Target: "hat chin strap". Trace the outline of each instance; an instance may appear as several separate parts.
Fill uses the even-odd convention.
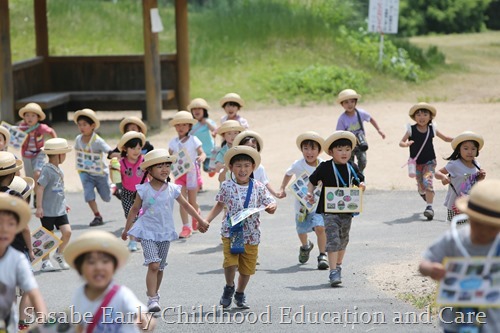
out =
[[[499,218],[500,218],[500,212],[493,211],[489,209],[482,207],[474,203],[469,200],[468,204],[468,208],[474,211],[490,217]]]

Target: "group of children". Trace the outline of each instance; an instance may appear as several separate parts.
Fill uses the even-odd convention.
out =
[[[276,211],[276,198],[286,198],[285,189],[294,176],[308,175],[306,200],[316,208],[309,210],[297,199],[295,205],[296,230],[301,243],[298,259],[300,263],[306,263],[314,246],[306,234],[316,233],[318,250],[317,265],[319,270],[329,270],[329,281],[332,288],[342,283],[342,265],[348,243],[353,213],[329,213],[325,207],[326,187],[365,188],[363,170],[366,166],[366,147],[362,147],[364,136],[363,121],[372,123],[380,135],[386,138],[377,123],[366,111],[356,108],[360,95],[350,88],[339,93],[337,100],[345,111],[339,119],[336,131],[324,140],[317,132],[307,131],[297,136],[296,145],[303,155],[286,170],[279,191],[274,191],[262,166],[260,154],[265,143],[257,132],[248,130],[248,123],[237,111],[245,104],[239,95],[230,92],[219,103],[226,112],[219,127],[208,116],[209,104],[201,98],[193,100],[188,107],[189,111],[178,111],[170,123],[178,134],[168,143],[168,149],[155,149],[146,140],[147,126],[137,117],[126,118],[119,125],[123,135],[114,151],[95,131],[101,125],[94,111],[86,109],[75,112],[74,119],[81,133],[76,137],[74,149],[85,154],[76,157],[83,159],[78,170],[84,190],[85,199],[95,216],[90,226],[103,225],[103,220],[95,201],[95,189],[104,201],[110,201],[113,190],[120,195],[126,220],[122,240],[130,238],[129,251],[137,251],[136,239],[140,240],[147,272],[146,283],[148,300],[146,308],[151,312],[160,312],[159,292],[171,240],[189,237],[194,229],[206,233],[210,224],[220,213],[224,212],[221,229],[225,283],[220,303],[226,309],[234,302],[239,309],[248,309],[245,292],[251,276],[255,274],[261,233],[259,213],[254,213],[233,226],[232,218],[244,209],[263,207],[270,215]],[[35,172],[36,215],[47,230],[60,229],[63,241],[53,256],[62,269],[75,268],[85,280],[85,287],[78,291],[74,303],[79,308],[91,311],[102,307],[103,298],[114,303],[120,296],[130,307],[122,310],[132,310],[141,304],[129,289],[112,284],[113,273],[125,263],[129,252],[114,236],[100,231],[89,232],[70,243],[71,231],[67,215],[69,209],[64,198],[64,178],[59,165],[65,161],[65,154],[73,149],[63,138],[53,138],[44,142],[43,134],[57,135],[47,126],[39,123],[45,116],[42,109],[31,103],[19,111],[29,135],[23,147],[23,159],[28,158]],[[452,139],[437,130],[432,122],[438,111],[428,103],[418,103],[410,109],[409,115],[416,123],[410,126],[400,142],[400,147],[410,147],[410,158],[416,160],[416,175],[419,193],[426,202],[424,214],[431,221],[433,217],[433,177],[450,185],[446,200],[449,221],[459,212],[469,213],[471,242],[489,224],[490,237],[479,238],[479,244],[489,245],[500,230],[496,211],[499,200],[487,204],[488,211],[481,207],[483,198],[474,203],[473,184],[486,178],[476,159],[485,142],[480,135],[467,131]],[[0,186],[14,196],[0,195],[0,223],[8,222],[9,213],[17,223],[11,239],[7,238],[4,254],[14,237],[25,242],[22,273],[28,275],[24,261],[33,258],[29,233],[24,217],[30,206],[7,203],[22,200],[14,197],[30,194],[13,191],[15,173],[21,169],[23,163],[7,152],[0,152]],[[218,173],[220,187],[214,206],[204,219],[195,198],[202,185],[202,170],[211,177]],[[435,172],[436,158],[432,142],[434,135],[450,143],[454,151],[445,167]],[[429,252],[421,266],[422,273],[438,279],[443,277],[443,267],[435,264],[449,254],[440,250],[438,254]],[[121,187],[111,188],[109,172],[102,161],[103,153],[120,159]],[[172,183],[170,177],[171,169],[182,152],[195,166]],[[42,313],[46,310],[35,283],[21,285],[32,304]],[[174,200],[179,203],[182,223],[181,233],[177,235],[173,219]],[[137,314],[132,330],[147,328],[144,314]],[[47,255],[42,264],[42,271],[54,269]],[[105,267],[104,279],[95,278],[94,270]],[[20,187],[34,188],[29,178],[24,178]],[[0,141],[8,142],[8,133],[0,129]],[[327,162],[318,157],[322,150],[332,157]],[[9,312],[3,318],[12,324],[15,312]],[[216,149],[216,136],[222,139],[221,149]],[[314,195],[317,186],[321,186],[319,198]],[[43,163],[43,155],[48,155],[48,163]],[[486,189],[494,185],[484,181]],[[491,217],[485,225],[485,216]],[[11,206],[21,210],[9,210]],[[187,215],[192,216],[191,225]]]

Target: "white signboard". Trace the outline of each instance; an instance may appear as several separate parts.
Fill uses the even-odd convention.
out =
[[[399,0],[369,0],[369,14],[368,31],[370,32],[390,34],[396,34],[398,31],[398,22],[399,4]]]

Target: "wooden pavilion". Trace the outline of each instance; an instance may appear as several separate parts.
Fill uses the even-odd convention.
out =
[[[1,119],[13,124],[18,119],[17,110],[29,102],[38,102],[47,113],[52,121],[67,121],[67,112],[87,107],[99,110],[142,110],[142,115],[152,129],[161,127],[161,110],[169,108],[184,109],[189,102],[189,61],[187,0],[175,0],[176,54],[159,54],[158,34],[152,31],[151,10],[158,7],[157,0],[142,0],[143,13],[144,55],[80,56],[50,56],[49,51],[49,34],[47,20],[47,0],[33,0],[36,41],[36,57],[12,64],[11,55],[9,7],[9,0],[0,0],[0,101]]]

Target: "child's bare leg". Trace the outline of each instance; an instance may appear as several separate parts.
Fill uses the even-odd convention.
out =
[[[198,203],[197,202],[197,197],[198,189],[187,190],[188,197],[188,201],[195,210],[198,211],[199,207]]]
[[[98,207],[96,201],[94,200],[90,201],[89,200],[88,204],[90,208],[94,214],[94,215],[98,213],[99,213]]]
[[[156,296],[160,281],[159,283],[158,278],[159,268],[159,264],[160,263],[156,262],[155,263],[151,263],[148,265],[148,269],[147,273],[146,278],[147,296],[152,297]]]
[[[341,265],[343,261],[343,258],[345,254],[346,250],[340,250],[342,251],[338,251],[338,253],[337,260],[335,264],[336,266],[329,266],[331,267],[335,267],[338,265]]]
[[[65,224],[65,225],[60,226],[61,238],[62,243],[59,246],[57,252],[61,254],[63,253],[65,248],[68,244],[72,233],[71,228],[69,224]]]
[[[180,207],[180,213],[181,219],[183,226],[189,225],[188,224],[188,214],[186,210],[181,206]],[[185,198],[187,199],[188,195],[187,194],[188,192],[185,186],[183,186],[181,190],[181,195]]]
[[[298,236],[303,246],[306,246],[308,243],[308,238],[307,233],[302,233],[304,234],[298,234]]]
[[[314,228],[315,234],[316,232],[318,246],[320,254],[321,253],[325,253],[326,249],[326,237],[325,228],[323,227],[317,226]]]
[[[426,190],[425,193],[426,201],[428,205],[432,205],[433,203],[434,195],[435,195],[433,191],[431,190]]]
[[[161,283],[162,281],[163,275],[163,271],[158,270],[157,277],[157,281],[156,294],[157,294],[160,288]]]
[[[232,266],[224,268],[224,274],[227,286],[234,286],[235,274],[236,274],[237,266],[235,265],[236,266]]]
[[[339,253],[338,251],[334,251],[336,252],[329,251],[328,253],[327,251],[328,260],[330,269],[335,269],[338,261]]]
[[[240,293],[244,293],[245,290],[248,283],[250,279],[250,275],[245,275],[240,273],[239,275],[238,282],[236,290],[236,292]]]

